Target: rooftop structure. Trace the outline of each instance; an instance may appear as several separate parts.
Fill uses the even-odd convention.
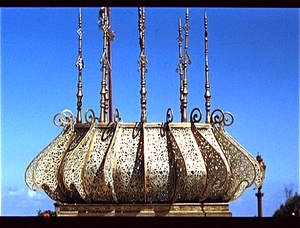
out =
[[[264,171],[255,158],[232,137],[228,133],[224,128],[234,123],[233,114],[217,109],[211,112],[210,107],[210,92],[208,58],[208,27],[206,11],[204,17],[205,39],[205,119],[202,123],[202,111],[198,108],[194,108],[191,113],[187,114],[188,79],[187,75],[188,65],[192,63],[188,51],[189,12],[187,8],[185,22],[183,27],[179,18],[179,35],[177,39],[179,46],[179,62],[176,70],[179,74],[180,86],[180,97],[181,122],[173,122],[173,112],[171,108],[167,109],[165,122],[153,123],[147,122],[146,107],[147,103],[146,76],[148,63],[145,46],[146,29],[145,22],[145,8],[139,8],[138,12],[139,18],[138,24],[139,34],[140,56],[138,60],[141,83],[141,117],[139,122],[128,123],[122,122],[118,109],[114,111],[114,121],[109,121],[108,115],[110,102],[108,76],[111,70],[109,54],[109,44],[113,34],[110,29],[109,14],[107,7],[102,7],[99,26],[103,33],[103,53],[100,61],[102,74],[100,108],[100,114],[98,117],[91,108],[85,112],[84,124],[81,110],[83,93],[81,77],[84,66],[82,54],[82,21],[81,10],[79,16],[79,53],[76,65],[79,71],[77,101],[77,118],[71,111],[66,110],[53,116],[55,125],[63,127],[61,133],[41,152],[35,157],[26,170],[25,177],[27,186],[33,190],[37,188],[43,191],[52,199],[58,203],[69,206],[75,204],[100,206],[105,204],[110,205],[116,210],[116,206],[126,204],[138,205],[140,211],[146,205],[181,205],[199,203],[206,206],[223,204],[238,199],[246,189],[255,183],[257,189],[261,187],[264,177]],[[182,29],[186,32],[183,38]]]

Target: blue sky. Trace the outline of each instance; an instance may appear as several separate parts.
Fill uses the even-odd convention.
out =
[[[267,166],[266,177],[263,187],[263,214],[270,217],[285,199],[284,187],[299,192],[299,9],[230,9],[208,8],[208,39],[211,94],[211,110],[218,108],[232,113],[235,118],[234,124],[226,128],[228,132],[255,157],[260,152]],[[34,157],[62,131],[51,122],[55,114],[67,108],[76,113],[78,71],[75,65],[78,54],[78,8],[1,8],[1,215],[35,216],[37,210],[54,209],[53,202],[41,191],[33,192],[28,189],[24,180],[25,170]],[[147,122],[164,122],[167,108],[172,107],[174,113],[174,121],[180,121],[179,76],[175,71],[178,63],[178,17],[185,18],[185,8],[146,8],[146,54],[149,62],[146,77],[147,101]],[[119,109],[123,122],[135,122],[140,120],[140,75],[137,70],[140,51],[138,39],[138,12],[136,8],[111,8],[111,26],[116,32],[116,38],[112,45],[113,107]],[[103,40],[97,24],[97,20],[99,8],[83,8],[83,58],[86,66],[83,70],[83,111],[92,108],[99,116],[101,74],[99,61],[101,57]],[[205,111],[204,88],[205,76],[203,8],[190,8],[189,52],[192,62],[188,69],[188,115],[195,106]],[[234,216],[257,216],[257,201],[253,185],[237,200],[229,204]]]

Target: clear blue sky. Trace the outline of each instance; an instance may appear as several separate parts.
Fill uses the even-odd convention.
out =
[[[262,190],[265,194],[263,198],[263,214],[270,217],[285,199],[284,187],[299,192],[299,9],[223,9],[207,8],[209,60],[212,110],[219,108],[232,113],[236,122],[226,130],[255,157],[260,152],[267,166],[266,177]],[[1,215],[35,216],[37,210],[54,209],[53,202],[41,191],[33,192],[28,189],[24,180],[25,170],[34,157],[62,131],[51,122],[55,114],[67,108],[76,113],[78,71],[75,65],[78,54],[78,8],[1,8],[1,15]],[[149,62],[146,76],[147,102],[147,114],[148,122],[164,122],[167,108],[172,107],[175,116],[174,121],[180,121],[179,76],[175,71],[178,63],[178,17],[185,17],[185,8],[146,8],[146,54]],[[112,45],[113,107],[118,108],[124,122],[135,122],[140,120],[140,75],[137,70],[140,51],[138,39],[138,12],[136,8],[111,8],[111,26],[116,32],[116,38]],[[86,66],[83,70],[83,111],[92,107],[99,116],[101,74],[99,61],[102,53],[102,37],[97,24],[99,8],[83,8],[83,58]],[[190,8],[189,52],[192,62],[188,69],[188,114],[194,107],[198,107],[204,112],[205,77],[203,8]],[[234,216],[257,216],[257,201],[253,185],[237,200],[229,204]]]

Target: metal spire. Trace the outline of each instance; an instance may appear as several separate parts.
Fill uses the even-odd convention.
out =
[[[108,90],[107,79],[108,73],[111,69],[110,68],[110,64],[108,58],[108,38],[109,26],[107,12],[107,7],[102,7],[99,13],[103,13],[104,15],[103,16],[104,20],[100,22],[98,22],[100,28],[103,32],[103,53],[100,61],[100,65],[102,62],[101,72],[102,70],[102,81],[101,86],[102,84],[101,93],[100,91],[101,96],[100,107],[101,107],[100,116],[100,120],[98,120],[102,123],[107,123],[108,121],[108,101],[109,99],[108,94]]]
[[[207,21],[207,17],[206,10],[205,11],[204,21],[205,31],[205,66],[206,80],[205,87],[206,91],[204,96],[206,100],[205,107],[206,105],[206,123],[210,123],[210,105],[211,107],[210,100],[211,96],[210,92],[209,75],[208,58],[208,38],[207,25],[208,25]]]
[[[183,120],[183,65],[182,48],[182,41],[184,40],[181,34],[182,29],[181,26],[181,19],[179,16],[179,27],[178,32],[179,30],[179,35],[177,39],[177,40],[179,43],[179,63],[178,63],[176,71],[177,73],[180,72],[180,101],[181,103],[180,108],[181,116],[181,120]]]
[[[84,32],[83,33],[82,26],[82,20],[81,9],[80,7],[79,14],[79,30],[78,28],[77,33],[79,36],[79,55],[77,59],[76,66],[78,68],[79,72],[78,88],[77,97],[77,123],[82,123],[81,108],[82,110],[82,99],[83,95],[82,90],[82,69],[84,68],[84,64],[82,56],[82,36]]]
[[[146,85],[145,74],[147,71],[146,64],[148,64],[147,58],[145,52],[145,32],[146,28],[145,23],[145,9],[143,6],[143,10],[140,6],[139,9],[139,28],[140,34],[139,41],[141,50],[140,57],[138,61],[139,65],[138,72],[141,72],[141,88],[140,92],[141,96],[141,121],[142,123],[147,122],[146,111],[146,105],[147,101],[146,96],[147,92],[145,86]]]
[[[183,63],[184,71],[183,86],[183,90],[182,95],[183,93],[182,108],[182,112],[181,121],[183,122],[187,122],[187,102],[188,104],[187,97],[188,92],[187,89],[187,83],[188,85],[187,78],[187,68],[188,64],[191,64],[190,55],[189,57],[188,50],[188,31],[190,28],[189,23],[188,25],[189,16],[189,12],[187,7],[186,16],[186,23],[183,27],[183,28],[185,31],[185,51],[183,55]]]

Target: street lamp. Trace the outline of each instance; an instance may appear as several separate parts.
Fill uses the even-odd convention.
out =
[[[261,191],[262,187],[262,186],[258,188],[258,192],[255,194],[258,200],[258,217],[262,217],[262,198],[264,195]],[[263,170],[265,174],[266,167],[260,154],[258,153],[257,157],[256,158],[256,159],[260,165],[263,169]]]

